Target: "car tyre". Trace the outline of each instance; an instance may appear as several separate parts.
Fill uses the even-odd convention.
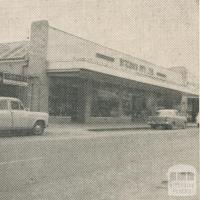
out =
[[[168,126],[167,124],[167,130],[172,130],[173,128],[173,124],[169,124]]]
[[[166,130],[170,129],[169,125],[166,125],[162,127],[165,129]]]
[[[36,122],[32,130],[32,134],[35,135],[42,135],[44,133],[44,129],[45,129],[44,123],[39,121],[40,122]]]
[[[184,129],[186,129],[187,125],[186,121],[185,123],[184,121],[183,128]]]
[[[158,127],[155,125],[151,125],[151,129],[156,129]]]

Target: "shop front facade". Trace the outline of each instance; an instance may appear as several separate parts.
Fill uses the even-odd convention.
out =
[[[154,114],[157,109],[165,108],[172,109],[181,109],[180,107],[182,96],[180,92],[159,88],[157,88],[136,82],[131,81],[118,78],[85,70],[80,70],[72,74],[70,73],[49,73],[49,112],[51,116],[54,116],[54,119],[62,119],[63,121],[84,122],[94,123],[97,122],[120,122],[118,123],[127,122],[141,122],[146,120],[148,116]]]
[[[50,26],[47,21],[38,21],[32,23],[28,52],[26,57],[27,65],[22,65],[20,74],[29,77],[28,86],[25,93],[27,97],[25,98],[28,106],[31,110],[48,112],[50,115],[50,121],[68,123],[68,122],[83,123],[115,122],[119,123],[128,122],[138,122],[145,121],[149,115],[153,115],[159,109],[176,109],[188,116],[189,120],[194,121],[195,116],[199,110],[198,103],[199,96],[198,91],[198,82],[193,77],[189,76],[185,68],[176,67],[172,69],[166,69],[148,62],[114,50],[105,47],[62,31]]]
[[[177,68],[170,70],[145,61],[102,46],[92,42],[64,32],[50,26],[47,21],[39,21],[32,24],[30,47],[32,47],[29,56],[29,73],[40,78],[40,91],[34,95],[38,97],[35,109],[49,112],[51,120],[67,122],[93,123],[98,122],[119,122],[144,121],[150,115],[154,114],[157,109],[165,108],[166,109],[176,109],[186,115],[189,115],[188,107],[189,103],[188,97],[191,96],[198,99],[198,81],[194,84],[190,84],[190,80],[186,76],[186,72]]]
[[[16,42],[0,44],[0,96],[8,97],[12,97],[21,99],[26,107],[30,107],[29,90],[31,86],[31,77],[26,74],[26,71],[28,67],[27,50],[28,42],[20,41],[22,42]]]

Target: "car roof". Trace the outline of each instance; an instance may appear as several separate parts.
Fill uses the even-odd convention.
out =
[[[161,109],[157,111],[173,111],[173,112],[178,110],[175,109]]]
[[[19,101],[19,99],[11,97],[0,97],[0,100],[12,100]]]
[[[158,109],[161,110],[166,110],[170,111],[171,110],[172,111],[177,109]]]

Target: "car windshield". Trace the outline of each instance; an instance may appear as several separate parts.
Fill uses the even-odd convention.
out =
[[[157,115],[160,116],[170,116],[168,117],[172,116],[176,116],[177,115],[177,111],[175,110],[159,110],[158,112],[157,110]]]

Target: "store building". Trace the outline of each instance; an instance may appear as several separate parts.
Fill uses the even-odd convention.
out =
[[[188,115],[188,118],[192,120],[198,111],[198,80],[188,73],[186,69],[182,67],[175,67],[168,69],[160,67],[148,62],[102,46],[93,42],[83,39],[50,26],[47,21],[38,21],[32,23],[30,40],[27,44],[24,60],[19,72],[22,76],[29,77],[29,85],[25,93],[26,99],[32,110],[50,112],[51,120],[67,122],[70,121],[83,123],[86,122],[120,122],[143,121],[150,115],[160,108],[172,108],[177,109]],[[2,69],[0,64],[0,71]]]
[[[27,41],[24,41],[20,42],[16,42],[0,44],[0,96],[6,96],[20,98],[28,108],[29,104],[30,101],[28,96],[29,92],[28,92],[31,86],[32,79],[29,75],[28,77],[26,71],[28,67],[28,43]]]

